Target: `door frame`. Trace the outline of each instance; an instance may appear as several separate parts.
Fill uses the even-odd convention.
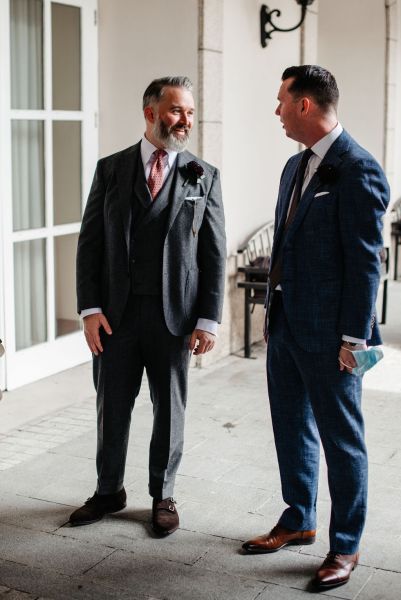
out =
[[[11,109],[10,32],[10,0],[0,0],[0,175],[2,182],[0,201],[1,237],[0,252],[0,284],[3,291],[0,295],[0,337],[5,341],[6,353],[0,363],[0,384],[3,389],[11,389],[90,360],[90,354],[81,331],[56,337],[54,246],[55,237],[79,232],[80,222],[58,225],[53,225],[53,178],[52,159],[53,155],[52,122],[57,121],[81,121],[81,151],[82,211],[90,188],[92,177],[98,154],[98,73],[97,0],[60,0],[54,3],[79,7],[81,11],[81,111],[61,111],[52,109],[52,78],[51,0],[43,0],[43,24],[44,110],[23,110]],[[44,120],[44,144],[46,225],[42,228],[13,232],[12,204],[11,124],[16,119]],[[47,341],[18,351],[15,347],[14,266],[14,243],[38,238],[46,240]]]

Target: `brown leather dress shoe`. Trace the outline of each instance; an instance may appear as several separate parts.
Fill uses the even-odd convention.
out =
[[[326,558],[317,572],[314,581],[315,585],[320,589],[326,589],[336,587],[344,584],[348,582],[352,572],[358,564],[359,557],[359,553],[348,555],[344,555],[332,552],[329,552]]]
[[[159,535],[165,536],[171,534],[177,530],[179,526],[179,518],[174,499],[171,497],[161,500],[157,499],[153,499],[152,508],[152,526],[154,531]]]
[[[87,500],[83,506],[76,510],[70,515],[69,522],[71,526],[75,526],[91,524],[102,519],[105,514],[114,513],[121,510],[126,507],[126,493],[124,487],[120,491],[114,494],[102,495],[98,495],[96,491],[93,496]]]
[[[314,543],[316,531],[315,530],[305,531],[296,531],[284,528],[278,524],[267,534],[262,535],[255,538],[244,543],[242,546],[246,553],[252,554],[269,553],[277,552],[277,551],[286,546],[293,545],[309,545]]]

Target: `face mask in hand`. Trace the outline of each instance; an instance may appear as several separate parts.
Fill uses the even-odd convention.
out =
[[[358,365],[351,370],[353,375],[361,376],[383,358],[384,355],[382,349],[379,347],[372,346],[365,350],[359,350],[351,351]]]

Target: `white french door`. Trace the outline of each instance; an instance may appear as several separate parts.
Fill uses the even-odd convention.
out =
[[[96,16],[97,0],[67,0],[60,2],[49,0],[0,0],[0,180],[1,250],[0,336],[5,342],[7,359],[0,362],[0,384],[11,389],[88,360],[90,356],[84,342],[76,309],[75,288],[75,261],[77,241],[83,207],[90,185],[98,151],[97,132],[97,39]]]

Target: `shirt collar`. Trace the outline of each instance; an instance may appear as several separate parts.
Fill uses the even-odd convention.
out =
[[[145,168],[151,159],[153,154],[158,148],[156,147],[143,135],[141,142],[141,155],[144,168]],[[172,150],[166,149],[168,156],[168,163],[170,170],[174,163],[178,153]]]
[[[335,140],[342,134],[343,128],[340,123],[337,123],[336,127],[317,142],[310,149],[322,160]]]

